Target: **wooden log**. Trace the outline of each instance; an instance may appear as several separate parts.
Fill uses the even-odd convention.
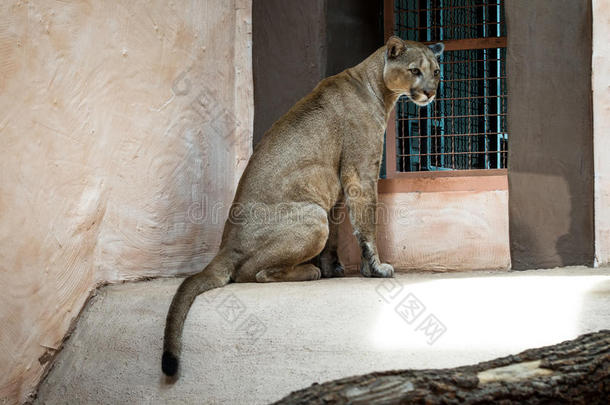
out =
[[[306,389],[293,392],[275,404],[463,404],[496,404],[565,404],[569,403],[584,404],[610,404],[610,330],[602,330],[551,346],[527,350],[521,353],[473,365],[447,369],[400,370],[373,373],[336,380],[320,384],[315,383]]]

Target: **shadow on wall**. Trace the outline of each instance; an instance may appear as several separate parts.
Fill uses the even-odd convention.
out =
[[[524,215],[522,210],[515,208],[515,204],[511,205],[510,220],[513,225],[511,231],[512,269],[548,268],[583,264],[592,266],[593,245],[583,245],[582,234],[592,227],[578,222],[583,212],[583,198],[574,197],[578,193],[582,193],[582,185],[578,184],[578,189],[574,192],[574,185],[568,182],[569,177],[542,173],[511,173],[510,181],[518,184],[519,192],[529,196],[530,211],[536,202],[530,200],[532,196],[541,193],[565,198],[565,202],[547,206],[541,204],[536,210],[537,221],[531,221],[528,215]],[[519,232],[515,235],[515,227]],[[509,199],[514,197],[510,194]]]
[[[253,141],[255,145],[267,130],[301,98],[311,92],[320,80],[361,62],[383,44],[383,1],[377,0],[253,0],[253,61],[255,114]]]
[[[506,3],[508,42],[507,68],[508,80],[508,120],[510,137],[509,160],[509,216],[512,264],[514,269],[522,269],[582,264],[593,265],[594,256],[593,189],[593,144],[591,90],[591,1],[558,0],[551,2],[512,1]]]

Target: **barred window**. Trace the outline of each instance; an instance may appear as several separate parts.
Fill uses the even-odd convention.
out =
[[[506,56],[506,33],[503,0],[394,0],[393,19],[385,21],[393,21],[393,33],[403,39],[428,43],[443,42],[446,48],[440,59],[441,79],[435,101],[426,107],[420,108],[403,97],[397,103],[395,114],[395,128],[389,127],[387,137],[388,153],[394,153],[394,160],[387,156],[388,174],[403,172],[446,171],[482,169],[503,169],[507,167],[508,134],[506,124],[507,105],[505,60]]]

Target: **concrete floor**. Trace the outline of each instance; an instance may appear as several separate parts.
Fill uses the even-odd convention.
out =
[[[40,388],[37,403],[67,403],[130,404],[138,403],[257,404],[277,400],[294,390],[331,379],[386,369],[455,367],[514,353],[527,348],[557,343],[583,333],[610,327],[610,269],[572,268],[503,273],[482,271],[456,274],[399,274],[392,280],[367,279],[354,277],[298,283],[258,284],[236,284],[201,295],[193,306],[185,326],[181,376],[175,384],[167,384],[160,371],[163,326],[167,308],[180,279],[165,279],[110,286],[101,289],[84,310],[71,337],[55,360],[54,367]]]

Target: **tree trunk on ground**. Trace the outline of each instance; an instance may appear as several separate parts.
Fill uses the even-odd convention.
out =
[[[521,353],[473,365],[447,369],[408,370],[378,372],[312,385],[305,389],[293,392],[276,404],[416,404],[463,404],[495,403],[506,404],[554,404],[561,403],[610,404],[610,330],[603,330],[598,332],[583,335],[574,340],[562,342],[556,345],[527,350]]]

